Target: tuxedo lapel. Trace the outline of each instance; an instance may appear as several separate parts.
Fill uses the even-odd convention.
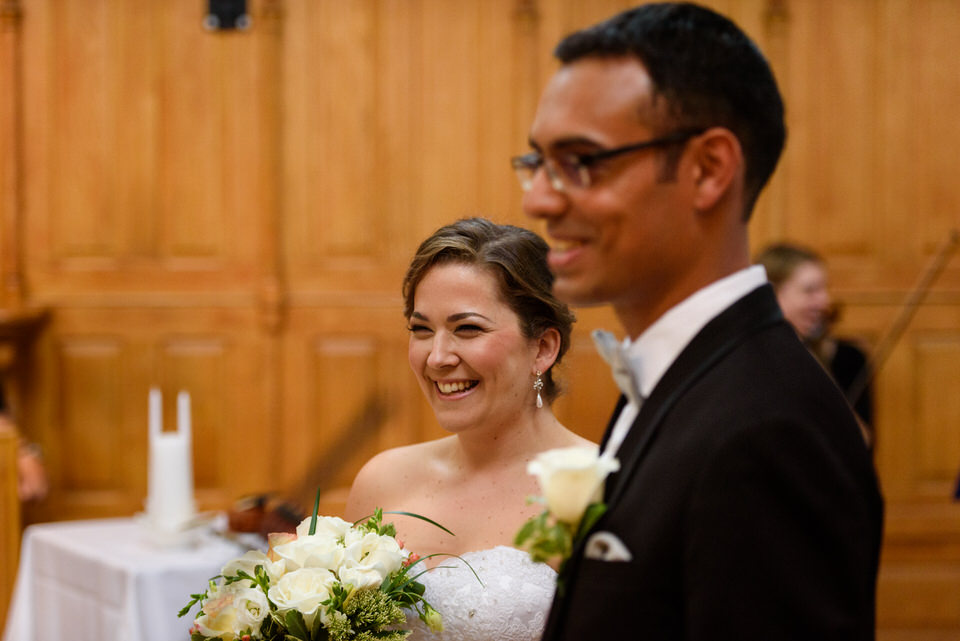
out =
[[[672,364],[641,407],[639,414],[618,452],[620,470],[608,478],[605,490],[605,503],[613,505],[628,485],[629,481],[652,442],[666,415],[687,390],[745,339],[763,329],[784,321],[771,287],[767,285],[757,289],[740,299],[711,321],[698,333]],[[606,442],[619,411],[616,411],[604,438]],[[617,405],[622,410],[623,401]]]
[[[625,395],[621,394],[609,421],[599,446],[599,451],[603,452],[611,436],[613,429],[617,422],[619,415],[623,410],[627,403],[627,399]]]

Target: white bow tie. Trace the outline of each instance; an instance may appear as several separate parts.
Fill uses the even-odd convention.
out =
[[[630,364],[630,358],[623,343],[618,342],[613,334],[604,330],[594,330],[591,334],[597,350],[604,360],[610,365],[615,382],[630,402],[639,407],[644,399],[640,391],[640,386],[636,374]]]

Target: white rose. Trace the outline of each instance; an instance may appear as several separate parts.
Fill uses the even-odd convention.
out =
[[[293,571],[303,568],[321,568],[335,570],[343,562],[344,548],[337,537],[326,531],[321,535],[301,535],[294,540],[274,547],[271,552],[284,563],[287,571]]]
[[[315,532],[313,536],[330,536],[335,539],[341,539],[352,529],[352,524],[338,517],[320,516],[317,520]],[[301,522],[296,529],[296,534],[300,537],[310,536],[309,531],[312,517],[308,517]]]
[[[260,589],[249,587],[249,582],[237,582],[227,585],[222,581],[213,589],[203,604],[202,613],[195,621],[197,631],[210,638],[232,639],[248,633],[255,637],[259,637],[259,631],[262,621],[270,611],[266,597]]]
[[[379,586],[388,575],[400,569],[407,555],[394,538],[386,535],[378,535],[371,532],[357,539],[353,539],[346,548],[342,567],[338,573],[342,583],[349,584],[358,589]]]
[[[528,464],[528,472],[537,477],[550,511],[558,520],[576,526],[582,517],[588,505],[602,500],[603,482],[610,473],[619,469],[619,462],[615,459],[600,458],[596,446],[554,449],[541,453]]]
[[[234,600],[234,605],[237,611],[237,618],[240,630],[250,629],[254,633],[258,632],[263,621],[269,613],[269,606],[266,596],[261,589],[253,587],[241,587],[237,588]],[[259,635],[253,634],[254,638]]]
[[[384,575],[375,568],[367,566],[341,567],[339,574],[341,583],[345,586],[350,586],[355,589],[377,588],[383,583]]]
[[[222,569],[221,574],[226,577],[235,576],[241,570],[245,572],[252,577],[255,576],[255,570],[257,565],[262,565],[271,581],[274,582],[285,572],[285,566],[283,562],[272,562],[266,554],[256,550],[252,550],[247,552],[242,556],[227,563]]]
[[[315,619],[321,612],[321,603],[330,597],[330,590],[337,580],[334,574],[328,570],[320,568],[303,568],[289,573],[280,578],[275,585],[271,586],[268,592],[269,599],[277,606],[279,612],[283,614],[291,610],[297,610],[302,614],[308,628],[312,626]]]

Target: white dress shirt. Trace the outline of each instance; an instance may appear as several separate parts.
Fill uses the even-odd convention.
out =
[[[642,398],[646,399],[670,366],[688,344],[706,324],[740,299],[767,282],[765,269],[760,265],[753,265],[714,282],[696,292],[666,312],[635,340],[624,338],[623,343],[630,366],[638,380]],[[640,410],[639,405],[628,401],[619,416],[603,453],[604,457],[613,458],[632,426]]]

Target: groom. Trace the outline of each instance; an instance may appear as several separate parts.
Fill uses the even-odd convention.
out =
[[[769,66],[754,44],[728,19],[693,4],[645,4],[563,39],[555,51],[562,65],[543,92],[530,133],[532,152],[512,160],[526,191],[523,204],[527,214],[544,222],[552,247],[549,257],[557,295],[575,305],[611,304],[631,341],[623,357],[631,371],[602,446],[615,451],[622,469],[607,480],[605,498],[609,509],[574,552],[564,571],[565,590],[556,597],[543,639],[742,640],[857,640],[874,638],[876,577],[882,526],[882,501],[868,451],[846,400],[783,319],[762,268],[749,263],[747,223],[757,196],[773,171],[786,138],[781,98]]]

